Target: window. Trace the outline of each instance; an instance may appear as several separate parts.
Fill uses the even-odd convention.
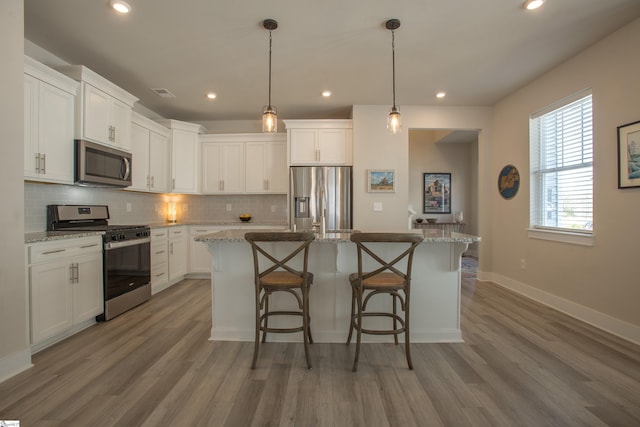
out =
[[[592,97],[589,91],[577,94],[532,115],[530,121],[531,202],[530,225],[532,229],[544,231],[591,234],[593,223],[593,152]]]

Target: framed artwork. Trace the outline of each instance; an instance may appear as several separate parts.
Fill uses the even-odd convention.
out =
[[[423,176],[424,189],[423,196],[423,213],[428,214],[451,214],[451,173],[424,173]]]
[[[395,192],[395,170],[376,170],[372,169],[367,171],[368,179],[367,192]]]
[[[504,199],[509,200],[513,198],[517,193],[519,188],[520,176],[518,171],[516,167],[512,165],[506,165],[499,174],[498,179],[498,189],[500,194]]]
[[[617,128],[618,132],[618,188],[625,188],[640,187],[640,120],[626,125],[622,125]]]

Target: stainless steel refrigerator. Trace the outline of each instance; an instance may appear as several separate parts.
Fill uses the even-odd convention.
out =
[[[295,166],[290,168],[290,225],[297,230],[315,230],[319,231],[344,230],[352,228],[352,168],[348,166]]]

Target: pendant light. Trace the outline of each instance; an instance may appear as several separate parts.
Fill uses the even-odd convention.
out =
[[[390,133],[395,134],[401,132],[401,118],[399,109],[396,103],[395,73],[395,30],[400,27],[400,21],[397,19],[389,19],[386,23],[386,28],[392,32],[392,65],[393,87],[393,105],[390,111],[387,121],[387,128]]]
[[[277,29],[278,25],[277,21],[273,19],[265,19],[263,22],[263,27],[269,31],[269,75],[268,98],[268,106],[263,107],[262,120],[262,132],[269,133],[273,133],[277,132],[277,117],[276,108],[271,105],[271,68],[272,46],[272,39],[271,32],[276,29]]]

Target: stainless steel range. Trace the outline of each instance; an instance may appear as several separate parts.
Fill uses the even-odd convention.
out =
[[[108,205],[48,205],[47,210],[47,231],[103,231],[103,271],[104,293],[104,313],[95,318],[99,321],[109,320],[138,305],[150,299],[151,295],[150,272],[150,230],[148,226],[140,225],[108,225],[109,214]]]

